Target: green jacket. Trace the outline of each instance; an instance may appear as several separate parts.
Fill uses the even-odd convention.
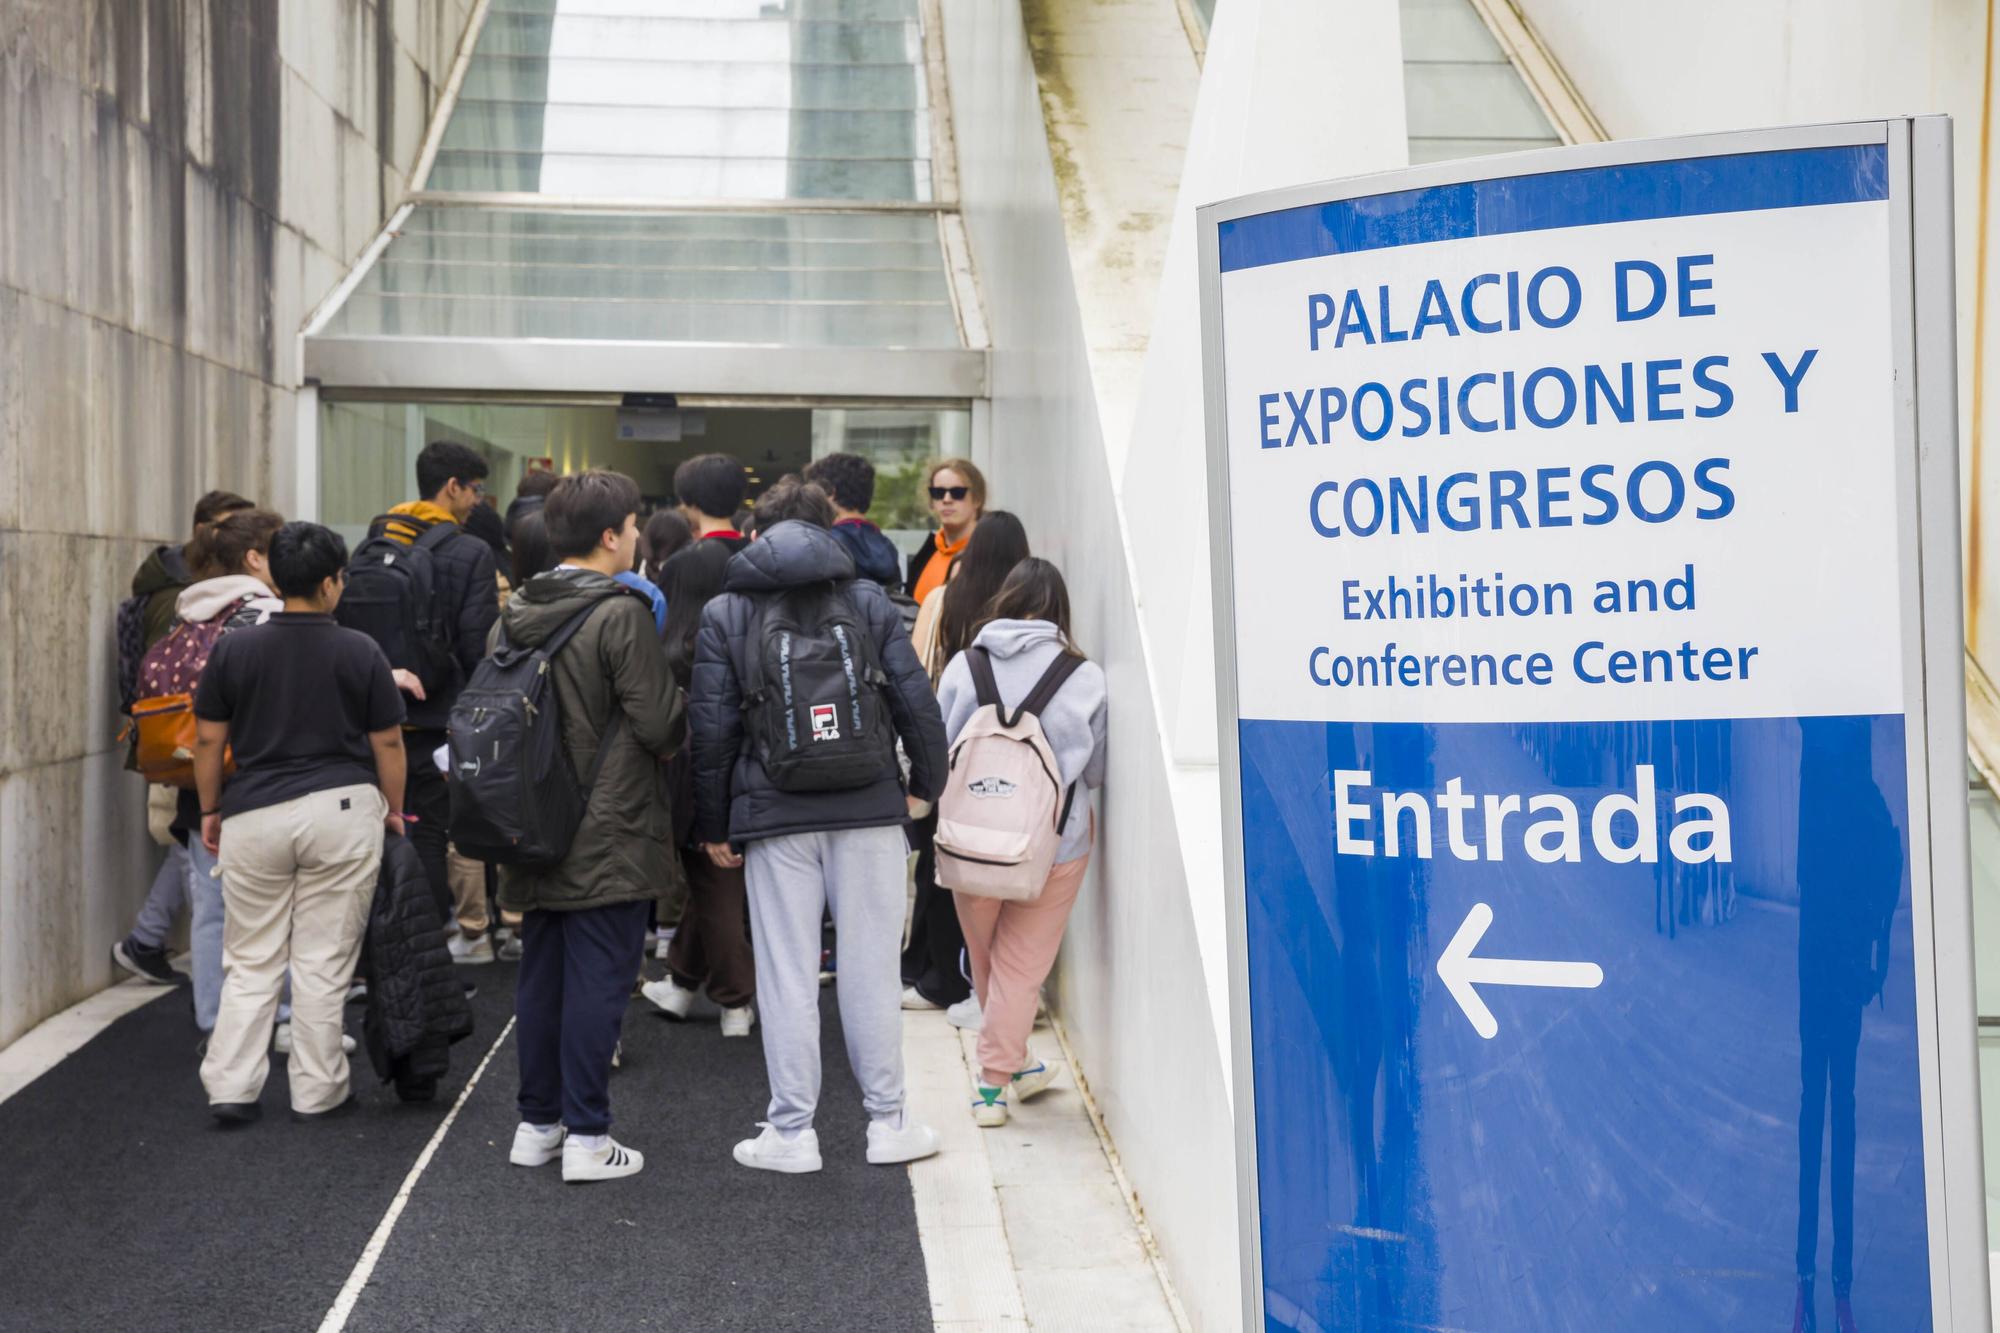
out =
[[[132,596],[147,598],[144,613],[144,642],[148,649],[164,638],[173,627],[179,593],[195,581],[185,562],[182,546],[162,546],[156,547],[135,573],[131,586]]]
[[[566,860],[552,869],[501,866],[499,902],[508,911],[580,910],[652,898],[676,889],[684,873],[672,843],[664,761],[682,745],[686,733],[685,696],[669,671],[649,604],[604,575],[582,570],[561,570],[535,577],[512,596],[493,634],[529,648],[547,640],[574,612],[599,603],[581,629],[555,657],[551,668],[568,752],[580,779],[589,775],[600,740],[620,712],[626,721],[617,731]]]

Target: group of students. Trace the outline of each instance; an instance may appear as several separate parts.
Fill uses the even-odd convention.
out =
[[[832,971],[848,1053],[869,1117],[867,1161],[900,1164],[937,1152],[937,1134],[907,1114],[902,1063],[903,1009],[953,1006],[953,1022],[981,1028],[974,1119],[990,1126],[1053,1080],[1027,1039],[1095,838],[1089,791],[1104,779],[1105,681],[1070,638],[1068,593],[1055,566],[1031,556],[1019,521],[985,506],[985,480],[963,459],[933,466],[926,487],[939,527],[908,562],[868,519],[875,474],[865,458],[838,453],[774,484],[745,516],[746,469],[724,454],[693,458],[675,472],[675,505],[646,517],[637,484],[615,472],[528,476],[504,521],[484,501],[485,462],[472,449],[442,441],[418,458],[419,499],[382,517],[352,557],[330,529],[280,520],[231,495],[204,496],[186,548],[160,548],[134,585],[132,637],[143,610],[144,662],[195,658],[193,783],[176,798],[168,862],[116,961],[155,980],[175,980],[164,950],[176,897],[192,900],[196,1018],[206,1035],[202,1075],[214,1116],[227,1125],[254,1119],[288,983],[292,1113],[312,1119],[354,1107],[341,1010],[390,851],[414,847],[459,964],[517,954],[518,1127],[509,1160],[528,1168],[560,1160],[565,1181],[634,1175],[644,1156],[611,1138],[610,1080],[633,987],[669,1019],[686,1019],[705,989],[729,1038],[761,1030],[771,1094],[767,1120],[734,1150],[743,1166],[792,1173],[818,1170],[819,986]],[[577,815],[552,850],[509,857],[478,810],[507,764],[472,747],[500,734],[476,705],[522,660],[544,673]],[[423,572],[424,615],[385,618],[396,565]],[[1007,828],[1033,785],[1035,829]],[[649,929],[667,976],[643,980]],[[916,913],[907,913],[910,854],[916,853]],[[823,949],[830,916],[838,957]]]

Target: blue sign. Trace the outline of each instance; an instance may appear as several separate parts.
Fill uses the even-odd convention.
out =
[[[1268,1330],[1445,1329],[1501,1333],[1950,1327],[1934,1304],[1937,1144],[1926,1140],[1927,1068],[1935,1070],[1927,875],[1912,872],[1931,835],[1911,646],[1914,467],[1898,393],[1895,193],[1890,148],[1879,140],[1503,174],[1257,211],[1253,202],[1208,211],[1211,434],[1218,486],[1224,672],[1240,838],[1231,841],[1248,1088],[1256,1192],[1254,1305]]]

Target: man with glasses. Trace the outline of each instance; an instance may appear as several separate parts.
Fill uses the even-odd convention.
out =
[[[420,499],[396,506],[370,526],[370,543],[381,537],[404,547],[423,547],[432,571],[430,619],[441,642],[435,646],[444,662],[424,683],[404,686],[409,694],[404,740],[409,759],[404,809],[414,817],[409,832],[446,920],[453,916],[453,900],[447,865],[449,797],[445,779],[432,757],[446,742],[446,728],[453,703],[485,653],[486,641],[499,613],[495,554],[487,543],[463,530],[465,520],[483,500],[489,464],[476,451],[460,443],[440,439],[427,445],[418,456],[415,469]],[[351,598],[342,604],[342,622],[375,634],[377,627],[347,613],[363,599]],[[370,553],[366,543],[356,551],[353,569],[360,570]],[[377,638],[394,665],[401,665],[398,648]]]

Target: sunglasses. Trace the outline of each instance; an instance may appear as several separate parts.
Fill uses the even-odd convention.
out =
[[[930,486],[929,491],[930,498],[934,501],[941,501],[947,498],[957,501],[962,501],[966,499],[969,493],[969,487],[965,486],[944,487]]]

